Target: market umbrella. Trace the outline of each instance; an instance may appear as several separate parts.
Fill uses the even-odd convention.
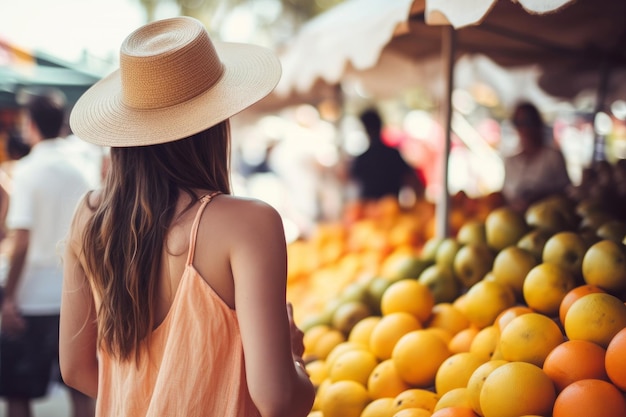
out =
[[[612,92],[619,92],[619,86],[612,84],[611,70],[625,68],[624,43],[626,4],[623,0],[581,0],[576,2],[565,0],[521,0],[520,4],[509,0],[492,1],[488,0],[397,0],[385,2],[374,0],[348,0],[314,19],[306,25],[282,55],[284,74],[275,94],[285,95],[308,91],[320,79],[329,84],[337,83],[350,74],[375,67],[384,52],[399,53],[417,62],[442,58],[446,89],[442,103],[444,123],[447,127],[446,150],[450,143],[450,103],[454,63],[463,54],[483,54],[499,64],[508,67],[536,65],[546,74],[565,74],[580,81],[578,88],[595,88],[598,92],[598,108]],[[444,166],[444,194],[438,204],[438,235],[448,235],[447,216],[447,160]],[[578,93],[567,87],[568,79],[562,75],[546,87],[559,87],[571,97]]]

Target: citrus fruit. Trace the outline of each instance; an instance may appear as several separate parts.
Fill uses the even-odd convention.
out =
[[[570,231],[563,231],[555,234],[546,241],[542,254],[542,258],[543,262],[552,263],[557,265],[569,271],[574,277],[578,277],[582,275],[582,261],[587,249],[587,245],[583,238],[580,234]]]
[[[339,344],[345,342],[345,337],[343,333],[336,329],[331,328],[319,336],[309,350],[305,347],[305,353],[303,356],[305,359],[310,357],[320,359],[325,359],[332,350]]]
[[[399,311],[388,314],[382,317],[372,330],[370,337],[369,346],[370,349],[380,360],[389,359],[396,343],[402,336],[411,331],[421,329],[422,325],[416,317],[408,312]]]
[[[407,408],[394,413],[392,417],[431,417],[432,413],[429,411],[425,409],[421,408]]]
[[[506,309],[499,314],[496,318],[494,325],[496,325],[501,332],[512,319],[520,315],[535,312],[531,308],[525,305],[516,305]]]
[[[372,401],[364,408],[360,417],[391,417],[392,415],[391,411],[393,404],[393,398],[388,397],[379,398]]]
[[[517,242],[516,246],[526,250],[534,255],[537,261],[541,261],[542,257],[543,250],[547,241],[552,234],[550,232],[540,229],[534,229],[527,233]]]
[[[554,317],[558,316],[559,308],[562,300],[568,292],[576,286],[576,282],[573,274],[563,267],[552,263],[543,262],[531,269],[528,273],[523,283],[523,297],[527,305],[534,310],[547,316]]]
[[[381,311],[383,315],[398,312],[405,312],[410,313],[416,317],[422,324],[428,320],[435,302],[434,296],[426,286],[415,279],[402,279],[391,284],[384,292],[381,301]]]
[[[475,336],[479,333],[480,329],[477,327],[472,325],[462,330],[453,336],[448,345],[448,347],[451,353],[470,352],[471,344]]]
[[[487,244],[493,249],[498,251],[515,244],[528,230],[528,226],[522,214],[507,206],[503,206],[494,209],[489,213],[485,219],[485,233]]]
[[[565,316],[570,307],[573,302],[577,300],[584,295],[591,293],[606,292],[599,287],[595,285],[588,284],[584,284],[576,287],[570,290],[564,297],[559,307],[559,318],[561,323],[563,324],[565,320]]]
[[[332,365],[328,370],[328,375],[332,382],[336,382],[342,380],[353,380],[365,386],[371,373],[378,364],[378,360],[374,354],[367,350],[359,349],[355,349],[344,352],[334,359]]]
[[[584,280],[587,284],[596,285],[608,292],[617,293],[626,289],[626,253],[622,244],[611,240],[605,239],[593,244],[586,252],[583,258],[582,265],[582,272]]]
[[[456,236],[458,242],[464,245],[469,244],[486,244],[485,224],[482,220],[473,219],[465,222],[459,229]]]
[[[469,288],[482,279],[492,268],[494,257],[493,251],[488,247],[486,243],[468,243],[461,247],[456,254],[452,265],[455,276],[465,288]]]
[[[465,294],[466,298],[462,310],[471,323],[480,329],[493,324],[498,314],[507,308],[515,305],[515,296],[512,289],[508,286],[499,282],[482,280],[471,287]]]
[[[368,378],[367,385],[368,393],[372,399],[377,399],[385,397],[394,397],[401,392],[411,388],[411,386],[401,378],[395,365],[392,359],[388,359],[381,362],[373,369]]]
[[[545,360],[543,366],[543,370],[554,383],[557,391],[558,392],[562,391],[566,386],[578,380],[587,379],[596,379],[609,380],[605,368],[605,349],[594,343],[584,340],[568,340],[555,347],[548,355]]]
[[[495,325],[490,325],[480,330],[472,340],[469,351],[483,356],[485,360],[490,360],[498,347],[500,334],[499,328]]]
[[[545,359],[550,352],[558,345],[563,342],[564,338],[560,328],[555,321],[544,315],[537,313],[529,313],[518,316],[509,322],[500,335],[500,353],[503,359],[510,361],[521,361],[531,363],[539,367],[543,365]]]
[[[400,393],[394,398],[394,402],[391,410],[395,413],[402,410],[410,408],[421,408],[427,410],[432,413],[433,410],[439,398],[437,394],[429,390],[417,388],[411,388]]]
[[[583,296],[574,302],[570,307],[565,317],[564,327],[567,337],[573,340],[577,339],[588,340],[606,348],[613,337],[626,326],[626,305],[618,298],[607,293],[592,293]]]
[[[438,410],[433,413],[430,417],[479,417],[472,409],[468,407],[458,406],[449,407]]]
[[[527,414],[533,414],[545,416],[550,416],[556,396],[554,385],[540,367],[527,362],[515,362],[503,364],[489,373],[483,384],[480,394],[480,407],[484,417],[516,417]]]
[[[529,271],[539,263],[532,253],[520,247],[512,245],[505,248],[498,252],[494,259],[492,271],[493,279],[499,283],[504,284],[510,287],[519,299],[522,295],[523,283]]]
[[[324,360],[314,360],[305,364],[305,368],[311,380],[315,387],[317,387],[328,377],[328,373],[326,364]]]
[[[602,380],[588,379],[576,381],[566,387],[560,392],[555,400],[552,417],[570,417],[574,416],[595,417],[621,417],[626,416],[626,400],[622,392],[611,383]]]
[[[446,342],[440,337],[434,333],[424,330],[414,330],[401,337],[397,342],[393,350],[391,357],[400,376],[404,381],[413,386],[426,388],[433,385],[437,371],[442,363],[451,355]]]
[[[369,346],[369,342],[372,330],[375,326],[380,320],[380,316],[370,316],[360,320],[360,321],[355,324],[348,335],[347,341],[361,344],[365,346]]]
[[[428,328],[440,328],[448,330],[453,335],[466,328],[469,327],[469,321],[461,311],[451,303],[439,303],[434,305],[430,319],[426,324]]]
[[[361,344],[361,343],[346,341],[344,341],[337,344],[328,354],[324,360],[329,371],[336,358],[342,354],[348,351],[357,350],[367,350],[367,346]]]
[[[450,302],[454,300],[458,295],[461,287],[450,266],[439,264],[434,264],[425,269],[419,277],[418,282],[427,287],[433,295],[435,303]]]
[[[438,369],[435,378],[435,386],[437,394],[442,395],[455,388],[466,387],[471,374],[481,365],[487,360],[481,355],[470,352],[463,352],[454,354],[445,360]]]
[[[440,397],[433,411],[436,411],[444,408],[455,407],[466,407],[471,408],[469,397],[468,388],[466,387],[460,387],[451,390],[440,396]]]
[[[365,301],[349,300],[340,304],[335,310],[331,320],[332,326],[346,335],[348,335],[356,323],[363,319],[372,315],[372,312],[369,306]]]
[[[361,384],[355,381],[349,380],[341,380],[343,381],[332,382],[325,388],[321,402],[321,411],[325,417],[360,417],[363,410],[370,400],[366,388]]]
[[[623,391],[626,392],[626,368],[625,364],[626,352],[626,327],[617,333],[612,339],[606,349],[605,366],[606,371],[611,382]]]
[[[467,383],[467,394],[470,407],[478,414],[482,415],[482,411],[480,407],[480,393],[485,380],[490,373],[498,367],[509,362],[498,358],[498,360],[490,360],[478,366],[470,376]]]

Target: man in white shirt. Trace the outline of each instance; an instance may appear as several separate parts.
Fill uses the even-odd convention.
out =
[[[19,161],[15,167],[7,221],[13,244],[2,309],[2,322],[0,326],[0,396],[7,398],[8,417],[31,417],[31,400],[45,396],[54,370],[58,363],[58,328],[63,274],[61,253],[74,210],[80,199],[90,189],[88,180],[72,160],[66,141],[59,137],[65,117],[65,99],[59,92],[54,91],[44,95],[34,96],[26,106],[24,137],[32,147],[30,153]],[[78,392],[71,391],[72,407],[75,417],[93,416],[93,401]]]

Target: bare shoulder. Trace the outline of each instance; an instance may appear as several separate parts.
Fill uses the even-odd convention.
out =
[[[87,222],[91,217],[100,203],[101,196],[99,191],[89,191],[79,202],[75,211],[70,233],[72,242],[75,243],[79,241]]]
[[[209,204],[214,207],[210,211],[211,215],[206,217],[225,228],[229,228],[232,232],[239,231],[245,232],[249,234],[256,231],[261,232],[271,229],[282,231],[282,220],[280,215],[276,209],[266,202],[257,199],[226,195],[221,195]]]

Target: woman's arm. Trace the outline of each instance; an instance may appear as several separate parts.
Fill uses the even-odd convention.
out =
[[[76,254],[78,246],[76,221],[70,233],[70,238],[66,246],[64,260],[64,277],[60,321],[60,334],[59,353],[61,373],[65,383],[69,386],[93,398],[97,396],[98,378],[98,366],[96,352],[97,338],[96,315],[94,300],[90,286],[83,269]]]
[[[252,203],[253,207],[244,213],[234,213],[241,220],[235,228],[231,249],[231,264],[235,285],[235,301],[244,349],[246,370],[250,394],[262,416],[267,417],[287,416],[292,417],[306,416],[311,409],[314,398],[314,388],[301,362],[301,334],[290,319],[286,299],[286,243],[281,218],[273,208],[262,203]]]

